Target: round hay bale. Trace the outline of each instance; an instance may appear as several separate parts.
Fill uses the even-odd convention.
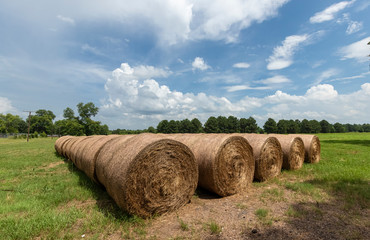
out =
[[[74,137],[72,138],[68,141],[66,143],[64,146],[65,156],[68,160],[72,161],[71,159],[72,151],[72,147],[75,143],[77,141],[83,137],[79,136],[78,137]]]
[[[76,138],[79,138],[71,144],[70,149],[70,153],[69,157],[71,161],[75,164],[78,169],[79,167],[79,166],[76,161],[76,157],[78,150],[81,146],[81,143],[87,139],[91,138],[93,136],[81,136]]]
[[[112,141],[104,145],[99,154],[96,163],[96,171],[99,181],[105,186],[107,191],[119,206],[131,214],[137,215],[143,217],[148,217],[154,214],[161,214],[175,210],[189,202],[195,191],[198,179],[198,168],[193,154],[187,146],[177,141],[164,138],[154,134],[142,134],[133,136],[122,136],[120,140]],[[105,154],[108,149],[113,154]]]
[[[255,161],[255,168],[254,179],[258,181],[265,181],[274,177],[280,174],[282,168],[283,160],[283,154],[281,146],[278,140],[274,137],[269,136],[264,134],[240,134],[245,138],[246,138],[253,149],[253,153]]]
[[[282,148],[283,154],[283,163],[282,168],[288,170],[294,170],[299,169],[302,167],[304,160],[305,156],[305,152],[303,140],[299,137],[297,136],[287,135],[273,134],[269,134],[269,136],[271,136],[276,137],[279,141]]]
[[[245,138],[238,136],[233,136],[226,134],[174,134],[170,135],[163,135],[169,138],[179,141],[189,147],[194,154],[198,165],[199,175],[198,185],[221,196],[229,196],[244,191],[249,188],[253,180],[255,166],[255,162],[253,156],[253,149]]]
[[[300,137],[303,141],[305,149],[305,162],[310,163],[317,163],[320,161],[321,151],[321,147],[319,138],[315,135],[297,134],[291,134],[291,135]]]
[[[61,146],[61,150],[62,156],[63,156],[68,159],[67,152],[69,151],[69,147],[72,140],[73,143],[74,139],[75,141],[77,137],[73,136],[70,137],[64,141],[63,145]]]
[[[83,147],[80,151],[80,153],[76,158],[77,167],[84,172],[91,179],[96,183],[100,183],[97,178],[96,175],[96,160],[99,153],[103,146],[108,142],[116,138],[120,137],[120,135],[99,135],[88,139],[84,141]]]
[[[61,136],[63,137],[59,137],[56,141],[54,146],[55,148],[55,149],[59,155],[62,155],[62,148],[61,148],[63,144],[64,144],[66,140],[70,138],[72,136]]]

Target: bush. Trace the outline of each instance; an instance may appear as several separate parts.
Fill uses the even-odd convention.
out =
[[[47,134],[44,132],[43,131],[40,135],[40,137],[45,138],[47,137]]]

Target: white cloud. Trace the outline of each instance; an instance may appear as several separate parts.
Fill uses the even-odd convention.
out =
[[[193,70],[194,70],[198,69],[202,71],[206,70],[210,68],[210,66],[205,63],[204,59],[200,57],[196,57],[193,62],[192,64]]]
[[[245,62],[241,62],[233,64],[233,67],[236,68],[245,68],[245,69],[250,67],[250,64]]]
[[[363,26],[362,22],[352,21],[351,21],[348,26],[346,30],[346,34],[350,34],[355,33],[359,31],[363,28]]]
[[[329,69],[321,73],[314,83],[311,85],[317,85],[321,83],[321,82],[330,78],[338,74],[339,72],[339,70],[332,68],[333,69]]]
[[[160,121],[164,119],[180,119],[197,117],[204,122],[209,116],[228,115],[243,117],[252,115],[257,119],[265,121],[269,116],[277,119],[325,119],[331,122],[337,121],[355,123],[368,122],[370,114],[367,110],[370,99],[370,83],[361,84],[361,89],[355,92],[347,94],[339,94],[332,85],[324,84],[313,86],[302,95],[291,95],[280,90],[276,91],[275,94],[259,98],[246,96],[240,100],[233,102],[224,97],[211,96],[204,93],[185,93],[171,90],[168,86],[161,85],[155,80],[151,78],[150,73],[157,68],[145,66],[141,69],[150,69],[147,74],[136,75],[135,68],[125,63],[112,72],[112,77],[107,80],[105,87],[108,96],[100,110],[100,120],[109,123],[112,128],[143,128],[156,125]],[[243,85],[229,86],[225,89],[229,92],[251,89],[259,89]],[[288,81],[275,79],[269,80],[265,83],[278,83]],[[355,119],[353,113],[357,113]]]
[[[238,36],[241,30],[249,27],[254,22],[260,23],[278,14],[278,9],[290,0],[243,0],[245,1],[237,0],[230,0],[226,1],[222,0],[203,0],[201,1],[193,1],[193,15],[191,27],[192,31],[190,36],[194,39],[201,39],[224,40],[227,42],[233,42],[237,41]]]
[[[3,114],[8,113],[12,113],[16,111],[16,110],[12,105],[11,101],[7,98],[3,97],[0,97],[0,113]]]
[[[350,1],[344,1],[334,4],[330,6],[324,10],[320,12],[318,12],[313,16],[310,18],[310,22],[313,23],[319,23],[332,20],[333,18],[334,20],[334,15],[338,12],[348,7],[353,3],[356,1],[354,0]]]
[[[267,69],[270,70],[277,70],[285,68],[290,66],[293,62],[293,57],[294,53],[298,50],[299,46],[309,38],[309,35],[305,34],[303,35],[294,35],[286,37],[281,46],[279,46],[275,47],[273,51],[273,55],[269,57],[267,61],[268,61]]]
[[[74,19],[70,18],[71,17],[67,17],[60,15],[58,15],[57,18],[62,21],[70,24],[74,25],[75,23]]]
[[[268,85],[272,85],[277,84],[288,83],[292,81],[290,80],[284,76],[280,75],[275,75],[277,76],[273,76],[273,77],[258,81],[258,82]]]
[[[343,47],[339,50],[339,54],[342,56],[342,60],[351,59],[355,59],[360,62],[364,62],[368,60],[367,55],[368,57],[370,46],[366,44],[370,41],[370,37],[368,37],[361,40],[344,47]]]

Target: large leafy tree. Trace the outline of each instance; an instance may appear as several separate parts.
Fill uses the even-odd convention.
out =
[[[30,123],[30,131],[33,132],[37,132],[41,133],[43,132],[47,134],[52,134],[54,131],[54,127],[53,120],[54,120],[56,116],[55,115],[52,111],[43,109],[41,109],[36,111],[34,116],[31,116]]]
[[[226,133],[235,133],[240,132],[240,126],[238,118],[237,118],[233,116],[229,116],[227,119],[227,129]]]
[[[169,133],[168,124],[168,120],[163,120],[159,122],[157,126],[157,132],[162,133]]]
[[[210,116],[204,125],[204,131],[207,133],[215,133],[219,132],[218,123],[217,118],[213,117],[212,115],[211,118]]]
[[[191,134],[192,133],[199,133],[203,132],[203,127],[201,122],[196,118],[195,118],[191,120],[192,126]]]
[[[269,133],[277,133],[277,125],[275,120],[271,118],[268,118],[268,119],[265,123],[263,127],[264,131],[264,132]]]
[[[9,113],[5,115],[4,114],[0,114],[0,133],[25,133],[27,130],[27,125],[25,121],[17,115],[13,115]]]

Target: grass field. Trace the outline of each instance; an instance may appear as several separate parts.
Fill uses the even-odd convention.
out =
[[[365,239],[370,233],[369,209],[370,205],[370,133],[347,133],[345,134],[319,134],[322,150],[320,164],[305,164],[303,168],[297,171],[283,171],[280,176],[265,183],[254,183],[252,189],[247,193],[225,198],[218,198],[202,190],[198,190],[191,203],[175,213],[144,220],[134,216],[130,216],[120,210],[107,194],[104,188],[94,183],[72,165],[56,154],[54,148],[55,138],[31,139],[29,143],[24,140],[0,139],[0,239],[184,239],[272,239],[280,234],[285,234],[284,239],[309,239],[314,236],[318,239]]]

